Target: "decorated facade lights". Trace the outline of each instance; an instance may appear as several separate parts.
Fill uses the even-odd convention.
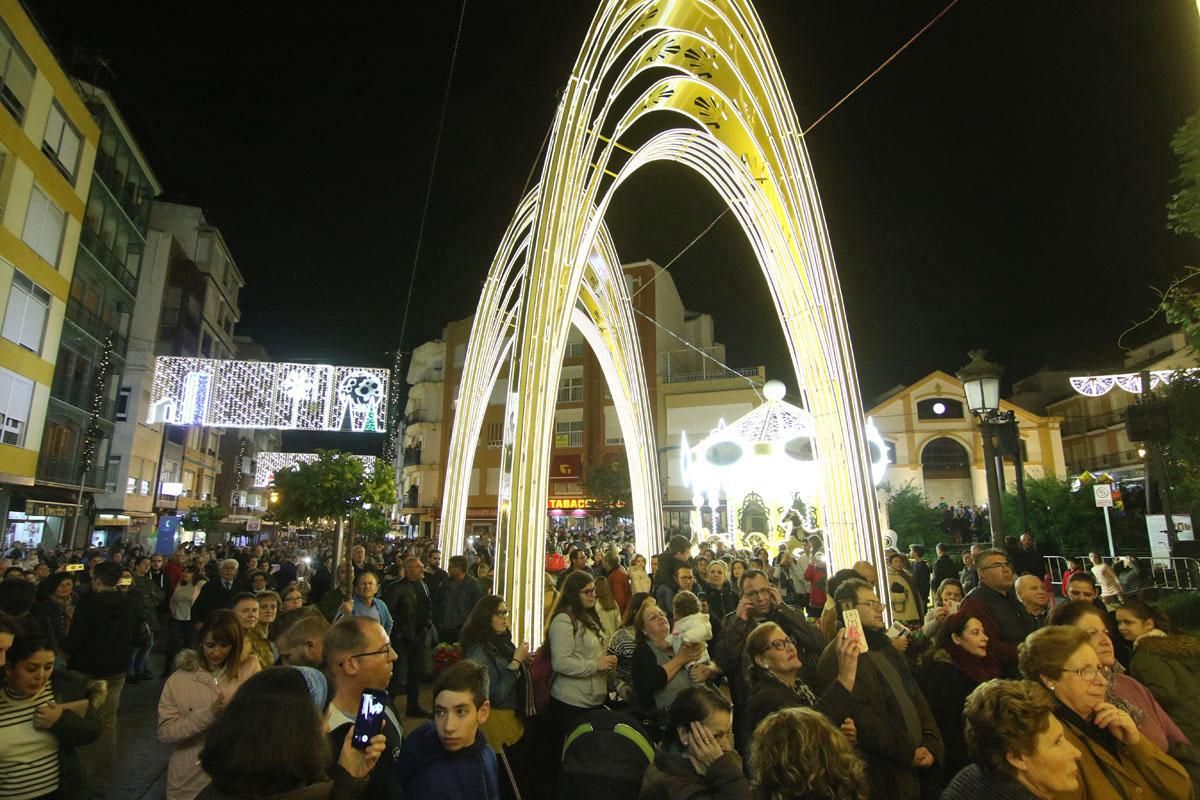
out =
[[[1106,394],[1116,387],[1133,394],[1142,394],[1142,373],[1126,373],[1105,375],[1069,377],[1070,384],[1077,393],[1089,397],[1098,397]],[[1190,374],[1200,373],[1200,367],[1178,370],[1158,370],[1150,371],[1150,388],[1154,390],[1169,383],[1177,371]]]
[[[255,472],[253,486],[261,488],[273,485],[275,474],[281,470],[290,469],[301,463],[312,463],[318,459],[317,453],[303,453],[268,451],[260,451],[255,458]],[[377,460],[376,456],[362,455],[353,455],[352,457],[362,462],[364,477],[369,479],[373,476]]]
[[[194,424],[216,427],[327,431],[383,432],[386,428],[389,377],[387,369],[177,357],[157,357],[147,423]]]

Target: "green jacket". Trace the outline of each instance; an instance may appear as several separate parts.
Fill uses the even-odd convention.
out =
[[[1138,640],[1130,665],[1130,674],[1146,686],[1187,737],[1194,743],[1200,742],[1200,639],[1183,633],[1161,636],[1145,636]]]

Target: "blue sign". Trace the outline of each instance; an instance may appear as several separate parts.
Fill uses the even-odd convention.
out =
[[[166,515],[159,518],[155,550],[155,554],[169,555],[175,551],[175,540],[180,520],[180,516]]]

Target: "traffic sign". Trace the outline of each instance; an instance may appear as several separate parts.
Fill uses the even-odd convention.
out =
[[[1114,505],[1112,495],[1111,485],[1107,484],[1095,484],[1093,488],[1096,507],[1111,507]]]

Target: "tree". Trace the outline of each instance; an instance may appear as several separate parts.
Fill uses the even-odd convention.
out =
[[[942,514],[938,509],[930,507],[923,493],[910,481],[898,489],[886,484],[882,487],[887,497],[887,510],[890,527],[897,533],[897,548],[903,552],[907,552],[908,547],[914,543],[930,547],[947,538],[941,527]]]
[[[217,505],[209,503],[204,505],[192,508],[182,517],[181,522],[185,528],[193,530],[201,530],[210,535],[216,533],[218,524],[225,518],[225,511]]]
[[[1190,118],[1174,135],[1171,145],[1179,164],[1179,172],[1175,181],[1179,188],[1167,205],[1168,226],[1171,230],[1182,235],[1200,238],[1200,112]],[[1178,326],[1184,332],[1191,347],[1200,352],[1200,281],[1194,280],[1200,276],[1200,267],[1186,266],[1183,272],[1162,294],[1161,308],[1169,322]]]
[[[581,485],[585,494],[593,500],[597,509],[603,511],[605,518],[620,515],[630,516],[632,512],[632,492],[627,462],[624,455],[588,463]]]
[[[364,479],[361,494],[361,507],[351,513],[352,529],[357,536],[371,542],[381,541],[390,530],[389,509],[396,503],[397,495],[394,474],[389,468],[391,465],[380,459],[372,476]]]
[[[280,521],[315,527],[335,527],[339,518],[350,517],[354,531],[369,539],[380,539],[389,528],[388,511],[396,501],[396,489],[393,475],[383,462],[371,477],[365,476],[362,461],[349,453],[333,450],[318,450],[316,459],[276,473],[274,490],[279,496],[275,506],[275,515]]]
[[[1025,483],[1026,504],[1030,530],[1036,540],[1048,550],[1054,550],[1066,556],[1073,556],[1093,551],[1107,552],[1107,540],[1103,511],[1095,506],[1094,496],[1090,487],[1082,487],[1072,492],[1072,483],[1052,476],[1037,478],[1026,478]],[[1023,532],[1019,501],[1014,493],[1008,492],[1002,498],[1006,535],[1018,536]],[[1125,518],[1113,514],[1115,530]]]
[[[1166,403],[1170,422],[1170,437],[1161,450],[1165,461],[1173,513],[1196,515],[1200,510],[1200,375],[1179,371],[1173,376],[1171,381],[1161,392],[1161,400]]]

